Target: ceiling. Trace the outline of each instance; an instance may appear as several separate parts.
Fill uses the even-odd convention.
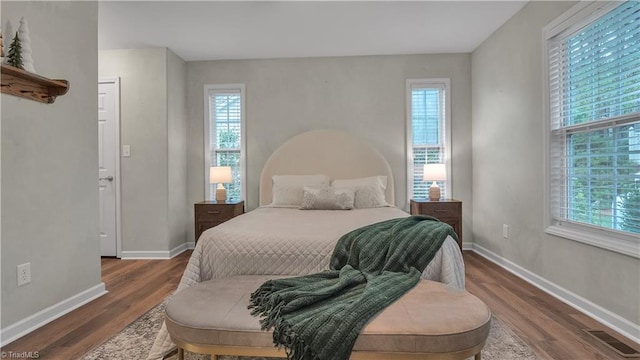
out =
[[[99,4],[99,50],[156,47],[167,47],[186,61],[272,58],[439,53],[470,53],[512,16],[525,5],[526,1],[270,1],[109,1],[101,0]]]

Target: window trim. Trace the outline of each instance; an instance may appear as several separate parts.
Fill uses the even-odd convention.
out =
[[[204,192],[206,200],[212,200],[215,194],[211,194],[209,180],[209,169],[211,166],[209,156],[211,148],[209,132],[210,124],[210,108],[209,99],[212,92],[227,90],[239,91],[241,98],[241,126],[240,165],[241,196],[239,200],[247,199],[246,152],[246,105],[245,84],[238,83],[236,84],[208,84],[204,86],[204,130],[203,134],[204,148],[203,156],[204,176]]]
[[[447,190],[447,197],[453,199],[452,177],[451,144],[451,87],[449,78],[428,78],[424,79],[407,79],[405,88],[406,106],[406,119],[405,123],[406,131],[406,177],[407,181],[406,190],[406,210],[409,210],[410,202],[413,192],[413,160],[412,156],[413,150],[413,139],[412,112],[411,91],[413,86],[418,85],[423,85],[426,87],[444,87],[445,95],[445,117],[442,132],[443,132],[444,152],[447,179],[445,181],[445,186]]]
[[[555,37],[578,29],[591,23],[620,4],[619,0],[609,2],[580,2],[544,27],[542,32],[543,106],[543,147],[544,151],[543,166],[544,195],[543,200],[543,228],[545,233],[597,247],[636,258],[640,258],[640,236],[630,234],[612,229],[608,229],[570,221],[554,219],[552,214],[551,183],[551,169],[552,163],[550,147],[552,143],[551,137],[554,131],[551,127],[548,50],[550,40]]]

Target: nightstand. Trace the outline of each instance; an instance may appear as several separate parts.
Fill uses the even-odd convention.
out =
[[[244,201],[232,201],[223,203],[219,203],[214,201],[202,201],[194,204],[195,236],[196,244],[203,231],[216,226],[224,222],[244,213]]]
[[[458,236],[458,245],[462,251],[462,202],[458,200],[448,199],[437,201],[431,201],[427,199],[422,199],[416,200],[410,199],[410,213],[413,215],[426,215],[434,217],[452,226],[455,232]]]

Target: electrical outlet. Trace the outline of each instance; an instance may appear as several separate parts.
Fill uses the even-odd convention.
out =
[[[503,237],[504,239],[508,239],[509,237],[509,225],[505,224],[503,224]]]
[[[25,264],[18,265],[17,268],[17,286],[20,286],[25,285],[31,282],[31,272],[30,263],[23,263]]]

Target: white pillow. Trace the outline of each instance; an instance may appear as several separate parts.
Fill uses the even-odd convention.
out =
[[[330,180],[328,176],[324,175],[276,175],[272,177],[273,184],[272,189],[272,202],[270,206],[275,207],[300,207],[303,196],[303,186],[318,187],[329,186]]]
[[[354,205],[355,191],[351,188],[316,187],[305,187],[303,189],[303,200],[300,209],[305,210],[348,210],[353,209]]]
[[[369,208],[389,206],[385,198],[385,191],[387,184],[387,176],[373,176],[370,177],[354,179],[338,180],[333,180],[331,186],[338,188],[345,188],[347,187],[356,189],[354,205],[355,208]]]

